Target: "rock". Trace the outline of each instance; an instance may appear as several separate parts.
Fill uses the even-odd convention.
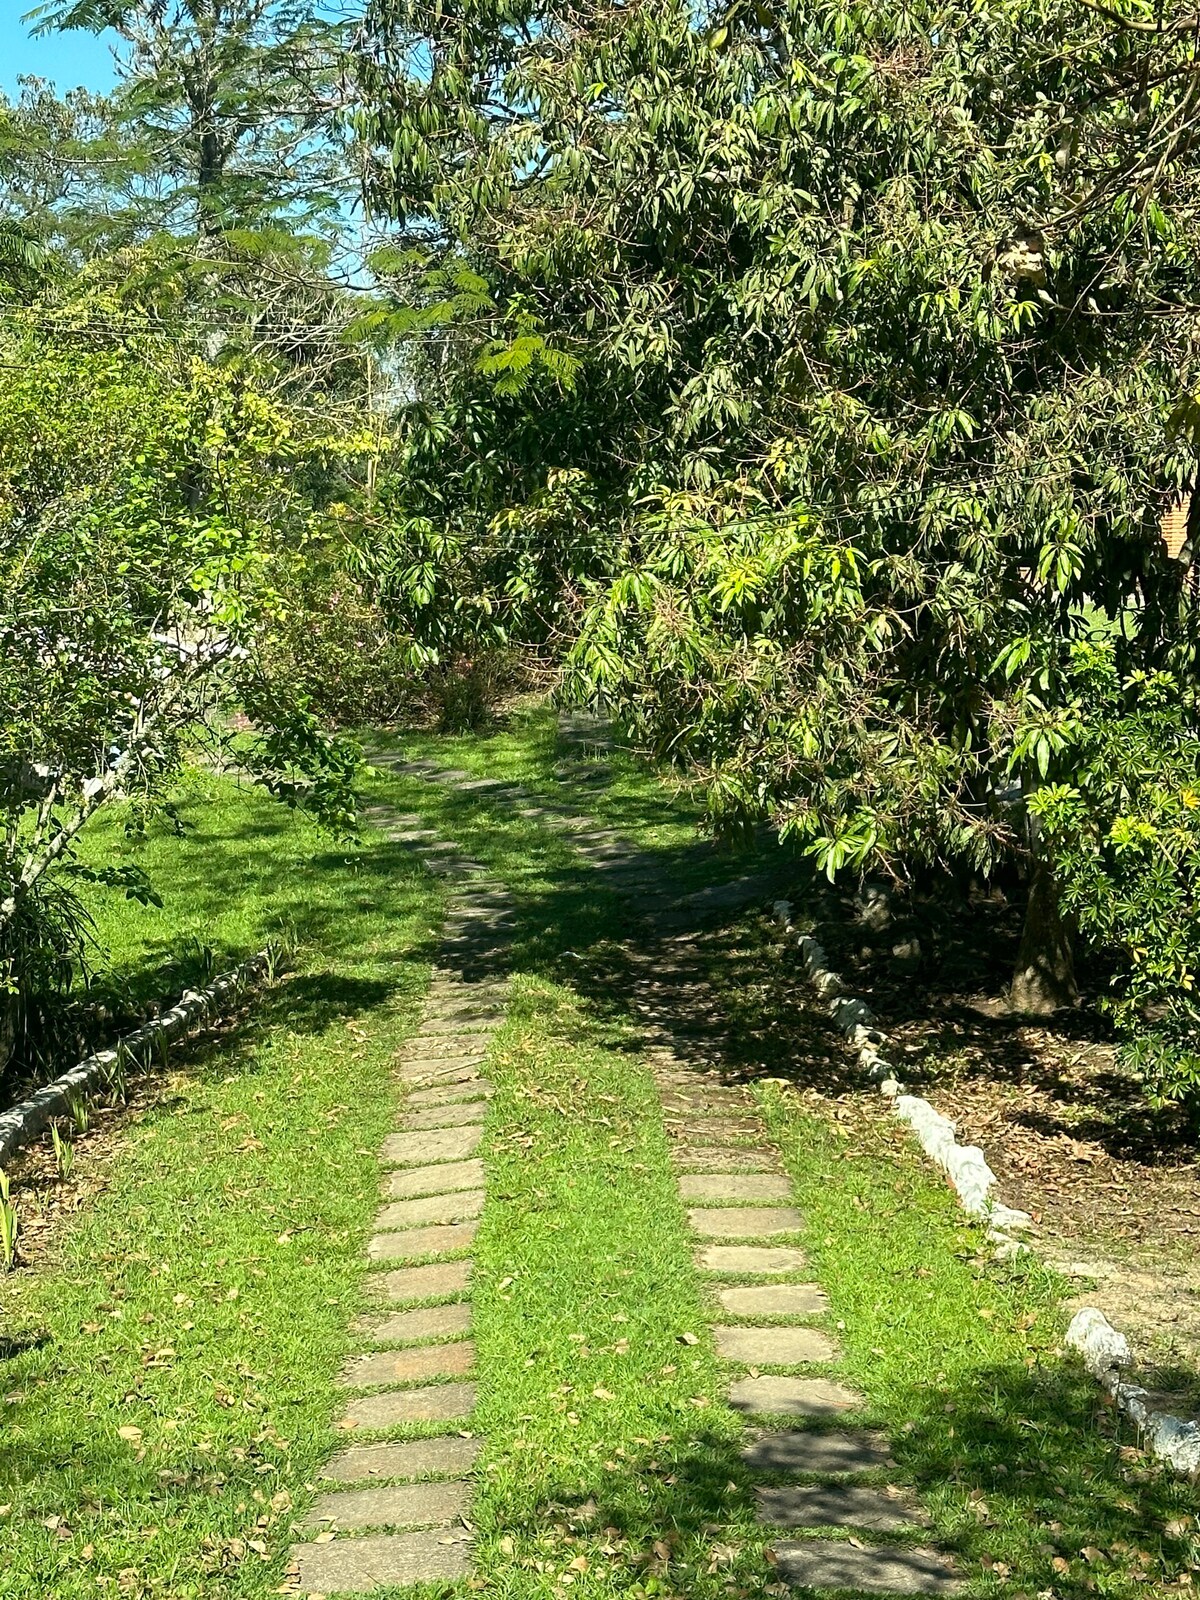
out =
[[[1088,1370],[1103,1381],[1111,1378],[1131,1363],[1132,1355],[1127,1338],[1111,1326],[1106,1317],[1096,1308],[1087,1307],[1080,1310],[1071,1320],[1065,1338],[1066,1345],[1078,1352]]]

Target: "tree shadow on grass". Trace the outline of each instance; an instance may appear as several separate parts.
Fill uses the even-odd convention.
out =
[[[1056,1368],[984,1367],[955,1385],[918,1386],[893,1394],[886,1414],[863,1414],[865,1424],[890,1426],[896,1471],[872,1474],[872,1481],[911,1484],[919,1494],[930,1526],[910,1534],[857,1533],[870,1546],[934,1544],[969,1578],[989,1572],[1020,1593],[1051,1592],[1057,1600],[1081,1600],[1097,1591],[1131,1597],[1189,1570],[1188,1526],[1194,1512],[1194,1490],[1152,1467],[1118,1433],[1091,1380]],[[740,1457],[743,1440],[711,1428],[678,1428],[677,1419],[665,1419],[664,1432],[624,1459],[617,1476],[594,1465],[580,1486],[586,1457],[568,1462],[546,1481],[543,1503],[493,1529],[484,1521],[481,1532],[515,1537],[520,1556],[548,1555],[564,1567],[575,1554],[610,1567],[627,1566],[629,1583],[650,1574],[663,1576],[671,1593],[719,1594],[730,1581],[760,1582],[767,1544],[805,1536],[803,1531],[765,1528],[756,1522],[755,1485],[796,1483],[796,1473],[755,1474]],[[813,1431],[853,1429],[856,1422],[811,1426]]]

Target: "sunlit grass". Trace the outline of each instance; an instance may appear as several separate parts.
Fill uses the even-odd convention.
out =
[[[146,847],[166,900],[163,912],[101,906],[97,923],[113,937],[112,969],[151,985],[184,937],[205,938],[229,960],[255,947],[284,920],[302,937],[296,970],[267,994],[232,1041],[193,1056],[123,1126],[103,1191],[82,1210],[38,1267],[1,1279],[4,1415],[0,1434],[1,1596],[67,1599],[96,1596],[255,1597],[279,1587],[292,1513],[334,1442],[335,1374],[349,1346],[347,1324],[358,1307],[365,1238],[378,1195],[377,1149],[394,1116],[393,1053],[412,1025],[423,986],[441,892],[404,852],[369,834],[360,850],[348,851],[264,799],[209,777],[190,788],[197,832],[186,842],[159,838]]]

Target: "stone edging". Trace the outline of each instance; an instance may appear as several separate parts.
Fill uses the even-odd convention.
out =
[[[996,1180],[980,1148],[957,1143],[955,1125],[924,1099],[903,1093],[893,1067],[879,1049],[888,1042],[862,999],[847,994],[842,980],[827,966],[823,946],[811,936],[800,934],[796,940],[808,977],[837,1026],[855,1050],[865,1074],[891,1102],[894,1113],[910,1124],[922,1148],[946,1173],[965,1211],[988,1223],[987,1238],[998,1245],[997,1255],[1005,1259],[1029,1247],[1012,1235],[1033,1223],[1029,1215],[989,1197]],[[1128,1340],[1094,1307],[1084,1307],[1072,1318],[1064,1343],[1079,1354],[1085,1366],[1136,1425],[1149,1452],[1183,1473],[1200,1472],[1200,1422],[1153,1409],[1148,1390],[1123,1380],[1120,1372],[1133,1361]],[[788,932],[794,929],[791,904],[781,899],[772,906],[776,921]]]
[[[178,1039],[197,1024],[215,1017],[243,988],[270,971],[275,957],[269,947],[213,980],[203,991],[186,990],[177,1002],[157,1018],[123,1037],[114,1048],[95,1053],[0,1116],[0,1164],[43,1132],[57,1116],[69,1115],[73,1100],[92,1093],[113,1078],[124,1060],[144,1065],[153,1053]]]
[[[910,1125],[923,1149],[946,1173],[966,1212],[988,1223],[988,1238],[999,1246],[1000,1255],[1012,1255],[1024,1247],[1012,1234],[1031,1225],[1029,1214],[1004,1205],[990,1195],[997,1180],[979,1147],[959,1145],[954,1124],[922,1098],[904,1093],[890,1061],[880,1052],[887,1040],[864,1001],[847,993],[842,979],[828,967],[824,949],[816,939],[800,933],[796,940],[807,975],[818,995],[826,1002],[830,1017],[855,1050],[866,1077],[891,1101],[894,1113]],[[794,928],[791,904],[781,899],[772,907],[776,921],[789,933]]]
[[[1066,1344],[1078,1353],[1086,1368],[1110,1394],[1118,1407],[1135,1423],[1149,1452],[1184,1474],[1200,1473],[1200,1420],[1182,1418],[1154,1408],[1152,1394],[1143,1387],[1125,1381],[1121,1374],[1133,1359],[1128,1339],[1111,1325],[1100,1310],[1087,1306],[1075,1314],[1066,1332]]]

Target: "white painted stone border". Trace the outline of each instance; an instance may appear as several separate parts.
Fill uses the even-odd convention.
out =
[[[1088,1307],[1077,1312],[1067,1329],[1066,1344],[1079,1354],[1086,1368],[1112,1396],[1116,1404],[1134,1421],[1149,1452],[1185,1474],[1200,1474],[1200,1420],[1181,1418],[1153,1408],[1151,1393],[1144,1388],[1125,1381],[1121,1373],[1132,1362],[1132,1353],[1127,1338],[1113,1327],[1099,1309]]]
[[[843,982],[827,965],[824,948],[810,935],[797,934],[795,939],[808,977],[838,1027],[852,1045],[865,1074],[891,1100],[894,1113],[909,1123],[922,1147],[947,1174],[966,1212],[988,1223],[988,1238],[999,1246],[996,1254],[1007,1258],[1028,1247],[1012,1234],[1031,1225],[1029,1214],[1004,1205],[989,1194],[997,1180],[979,1147],[958,1145],[955,1125],[924,1099],[903,1093],[893,1068],[879,1048],[888,1042],[863,1000],[846,994]],[[1200,1473],[1200,1421],[1180,1418],[1152,1408],[1149,1391],[1123,1380],[1121,1373],[1133,1359],[1128,1341],[1096,1308],[1086,1307],[1075,1313],[1064,1340],[1138,1428],[1147,1450],[1182,1473]],[[795,928],[790,901],[777,900],[772,907],[776,921],[790,934]]]
[[[865,1075],[892,1103],[892,1110],[910,1125],[922,1147],[948,1177],[966,1212],[988,1223],[988,1237],[999,1246],[1001,1254],[1013,1254],[1023,1246],[1011,1233],[1032,1224],[1028,1214],[1003,1205],[990,1194],[996,1179],[979,1147],[959,1145],[954,1124],[924,1099],[903,1093],[894,1068],[880,1049],[888,1042],[864,1001],[847,993],[842,979],[828,967],[824,949],[814,937],[798,933],[795,940],[810,982],[825,1004],[832,1019],[854,1049]],[[790,934],[794,929],[791,903],[780,899],[773,906],[776,921]]]
[[[214,1017],[247,985],[271,971],[277,957],[270,947],[213,980],[203,991],[186,990],[177,1003],[157,1018],[122,1038],[115,1048],[93,1054],[0,1116],[0,1165],[44,1131],[54,1118],[69,1114],[73,1100],[95,1092],[112,1078],[123,1057],[145,1065],[152,1053],[178,1039],[200,1023]]]

